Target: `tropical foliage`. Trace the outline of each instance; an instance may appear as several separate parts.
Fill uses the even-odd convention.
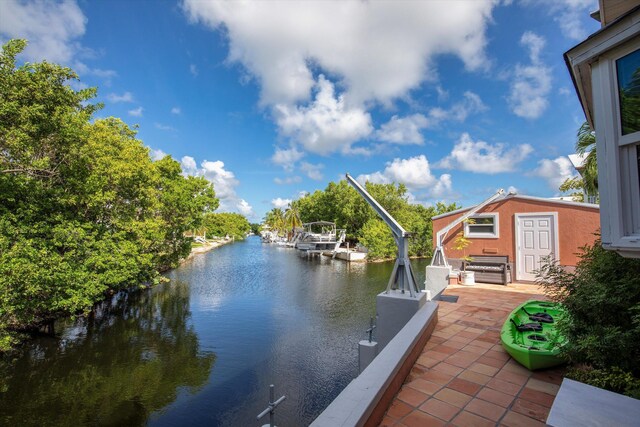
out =
[[[208,237],[218,236],[219,237],[229,236],[235,239],[244,239],[251,230],[251,226],[248,221],[243,215],[236,213],[207,213],[204,218],[202,227],[206,232]]]
[[[396,246],[391,233],[387,226],[361,196],[344,180],[337,182],[330,182],[325,189],[316,191],[292,202],[286,213],[279,209],[274,209],[267,213],[264,223],[272,229],[283,230],[290,230],[291,224],[284,219],[295,214],[303,223],[323,220],[335,222],[337,227],[347,229],[347,239],[351,244],[360,243],[369,248],[369,259],[384,259],[394,257],[396,252]],[[408,231],[413,233],[410,248],[410,256],[430,256],[432,252],[432,231],[431,218],[435,215],[457,209],[458,205],[438,203],[435,207],[425,207],[421,205],[409,203],[406,186],[399,184],[382,184],[366,183],[367,191]]]
[[[109,291],[159,281],[159,271],[172,267],[190,251],[190,239],[185,237],[185,231],[198,227],[205,212],[214,210],[218,205],[212,185],[204,178],[183,176],[179,163],[169,157],[154,162],[134,131],[119,119],[109,118],[92,121],[92,115],[100,106],[89,103],[96,93],[96,88],[74,90],[70,84],[78,77],[71,69],[44,62],[16,66],[16,55],[26,47],[26,41],[14,40],[4,45],[0,54],[0,350],[8,348],[16,338],[13,332],[36,328],[60,315],[86,312]]]
[[[583,248],[580,261],[574,273],[567,272],[555,262],[548,263],[542,266],[538,280],[551,298],[564,304],[569,314],[568,318],[560,320],[559,326],[569,342],[562,350],[575,367],[570,374],[575,378],[600,387],[604,387],[636,397],[640,397],[640,323],[640,259],[624,258],[614,252],[602,248],[601,242],[597,241],[594,245]]]
[[[558,189],[563,192],[570,192],[573,190],[579,190],[570,193],[573,197],[574,201],[584,202],[584,192],[590,195],[598,195],[598,180],[597,159],[595,134],[588,123],[584,122],[579,129],[577,135],[577,140],[575,146],[576,153],[584,157],[583,167],[579,176],[566,179]]]

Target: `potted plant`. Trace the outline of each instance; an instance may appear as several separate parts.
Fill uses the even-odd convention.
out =
[[[464,225],[463,228],[454,241],[453,249],[457,251],[462,251],[463,255],[461,258],[461,260],[468,262],[473,261],[473,257],[466,255],[466,249],[471,242],[464,234]],[[463,262],[462,265],[461,279],[461,283],[465,285],[474,285],[475,281],[474,272],[471,271],[467,272],[465,262]],[[474,224],[474,219],[468,219],[463,222],[469,224]]]

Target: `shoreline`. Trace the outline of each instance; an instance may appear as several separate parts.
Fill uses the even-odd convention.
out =
[[[202,246],[192,248],[191,251],[187,257],[180,261],[180,265],[187,261],[191,259],[196,255],[209,252],[210,251],[232,242],[236,239],[230,238],[224,239],[212,242]]]

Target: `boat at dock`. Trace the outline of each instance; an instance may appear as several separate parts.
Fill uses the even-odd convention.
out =
[[[343,229],[338,230],[334,222],[322,221],[316,221],[303,224],[303,229],[299,234],[295,243],[295,248],[304,251],[322,252],[331,251],[335,252],[346,237],[346,231]]]

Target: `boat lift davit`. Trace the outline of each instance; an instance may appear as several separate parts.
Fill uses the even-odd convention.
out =
[[[411,267],[408,253],[410,233],[407,232],[356,180],[347,173],[346,176],[347,182],[353,186],[358,192],[369,204],[390,228],[397,246],[398,250],[397,256],[393,270],[387,286],[386,294],[392,289],[398,289],[403,292],[408,291],[411,297],[415,298],[419,292],[416,284],[417,282]]]
[[[450,231],[459,224],[465,221],[484,207],[493,202],[503,195],[505,192],[502,188],[493,195],[481,203],[473,207],[463,215],[456,220],[447,225],[447,226],[438,232],[436,236],[436,248],[432,257],[431,266],[438,266],[449,267],[449,265],[445,255],[443,243],[449,231]]]

